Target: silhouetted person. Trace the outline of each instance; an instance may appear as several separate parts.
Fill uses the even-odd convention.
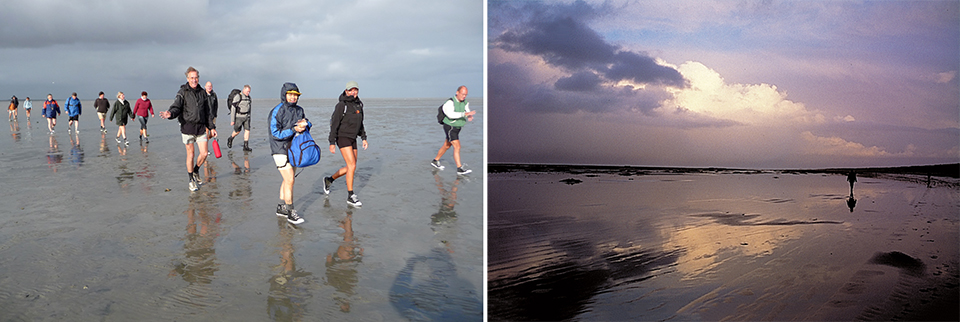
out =
[[[854,183],[857,182],[856,173],[855,171],[850,171],[848,175],[847,180],[850,184],[850,193],[851,197],[853,195]]]
[[[857,201],[852,194],[851,194],[847,200],[847,205],[849,208],[851,213],[852,212],[853,212],[856,205]]]

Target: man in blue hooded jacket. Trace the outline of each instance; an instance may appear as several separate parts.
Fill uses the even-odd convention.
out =
[[[75,91],[66,101],[64,107],[69,117],[68,126],[68,133],[70,129],[70,126],[74,126],[74,132],[79,134],[79,118],[81,114],[81,101],[77,98],[77,94]]]
[[[272,155],[283,180],[281,184],[279,197],[281,202],[277,207],[276,216],[285,217],[291,224],[300,224],[305,220],[295,211],[292,202],[292,198],[295,175],[295,168],[288,162],[287,151],[295,134],[309,130],[313,126],[305,117],[303,109],[296,104],[301,94],[296,84],[288,82],[283,84],[280,94],[281,102],[270,111],[268,119],[270,132],[270,146]]]

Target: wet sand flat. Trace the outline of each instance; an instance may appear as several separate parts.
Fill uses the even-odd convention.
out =
[[[84,101],[80,135],[67,134],[67,117],[60,116],[55,135],[49,135],[37,108],[28,126],[24,111],[0,141],[0,182],[4,186],[0,204],[0,321],[100,320],[146,321],[265,321],[482,319],[483,244],[482,113],[462,131],[463,160],[478,172],[459,179],[452,167],[435,173],[428,164],[443,141],[443,131],[433,118],[442,99],[365,99],[370,149],[360,152],[355,190],[364,204],[362,208],[348,209],[344,179],[336,181],[329,197],[322,194],[322,178],[344,165],[342,157],[326,150],[330,116],[335,100],[303,100],[301,104],[314,125],[312,133],[325,152],[319,164],[305,169],[297,178],[293,202],[306,221],[295,229],[275,215],[280,177],[269,154],[266,125],[268,112],[279,100],[254,100],[251,153],[241,151],[241,139],[228,151],[229,119],[223,106],[218,120],[223,158],[210,157],[200,192],[189,193],[184,165],[185,154],[176,121],[149,119],[150,143],[142,145],[137,141],[138,122],[132,121],[126,126],[130,147],[118,146],[114,139],[118,126],[108,121],[108,134],[102,136],[92,102]],[[155,107],[165,110],[171,100],[154,100]],[[451,150],[442,161],[449,166],[453,163]],[[478,110],[483,102],[471,99]]]
[[[849,186],[844,175],[763,172],[698,171],[694,172],[647,171],[631,172],[576,170],[519,171],[490,173],[488,228],[489,239],[488,306],[490,320],[817,320],[956,320],[958,316],[960,192],[955,185],[929,187],[921,183],[860,177],[854,192],[856,201],[852,213],[848,206]]]

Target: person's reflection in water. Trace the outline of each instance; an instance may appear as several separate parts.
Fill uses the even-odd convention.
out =
[[[855,207],[856,207],[857,199],[856,200],[852,194],[851,194],[846,201],[849,208],[850,212],[853,212]]]
[[[339,227],[344,229],[343,238],[338,247],[335,253],[326,255],[326,283],[334,287],[341,295],[334,297],[342,312],[350,312],[350,299],[356,293],[354,289],[358,281],[358,276],[357,267],[362,259],[363,253],[363,249],[355,237],[352,225],[352,209],[347,209],[345,218],[340,223]]]
[[[234,151],[228,151],[228,157],[234,170],[235,178],[233,185],[235,189],[229,192],[229,198],[232,200],[239,200],[250,201],[252,196],[252,187],[249,176],[251,171],[250,168],[249,154],[244,153],[243,158],[242,167],[235,162],[234,157]]]
[[[435,246],[426,254],[414,256],[407,260],[406,266],[399,272],[390,291],[391,304],[406,318],[412,320],[453,320],[457,321],[482,320],[482,296],[470,282],[457,275],[457,267],[451,255],[455,251],[452,242],[458,234],[457,227],[457,215],[454,208],[457,203],[457,191],[460,180],[460,176],[450,184],[449,191],[435,170],[435,181],[441,196],[439,211],[431,216],[430,228],[434,233]]]
[[[280,256],[280,263],[272,269],[280,271],[270,278],[270,290],[267,300],[267,315],[274,321],[302,321],[307,300],[311,297],[309,286],[315,282],[311,279],[312,273],[298,270],[296,266],[292,241],[294,235],[298,234],[297,229],[286,222],[285,218],[278,218],[279,231],[277,237],[279,242],[278,249]]]
[[[59,149],[58,143],[56,138],[52,133],[49,137],[49,148],[47,156],[48,167],[56,173],[58,170],[58,166],[62,161],[63,155]]]
[[[79,167],[83,164],[84,158],[84,153],[80,144],[79,134],[78,133],[70,137],[71,141],[71,149],[70,153],[72,158],[70,159],[72,163]]]
[[[854,192],[854,183],[857,182],[856,172],[852,170],[848,173],[847,180],[850,185],[850,195],[852,196]]]
[[[450,253],[454,252],[451,242],[456,236],[455,226],[457,215],[454,209],[457,202],[457,191],[460,180],[460,175],[453,182],[449,190],[446,189],[439,175],[434,171],[436,185],[440,193],[441,197],[438,213],[431,215],[431,228],[435,234],[435,238]]]
[[[213,207],[211,196],[203,193],[190,194],[188,208],[185,213],[187,217],[186,232],[182,239],[184,255],[175,261],[169,276],[179,276],[190,285],[186,289],[187,295],[191,296],[192,303],[203,306],[205,302],[216,301],[220,297],[210,296],[209,292],[204,291],[213,280],[220,267],[216,257],[215,243],[221,232],[220,222],[222,217]]]
[[[110,149],[108,144],[107,143],[106,134],[103,132],[101,132],[100,153],[97,157],[109,157],[111,149]]]
[[[21,138],[20,128],[19,127],[19,123],[15,121],[11,121],[13,122],[10,122],[10,128],[12,137],[14,141],[15,142],[19,142]]]

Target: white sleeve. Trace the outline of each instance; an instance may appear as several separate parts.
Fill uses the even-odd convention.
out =
[[[463,118],[465,114],[466,113],[461,113],[455,112],[455,109],[453,101],[448,99],[444,104],[443,107],[444,114],[451,120]]]

